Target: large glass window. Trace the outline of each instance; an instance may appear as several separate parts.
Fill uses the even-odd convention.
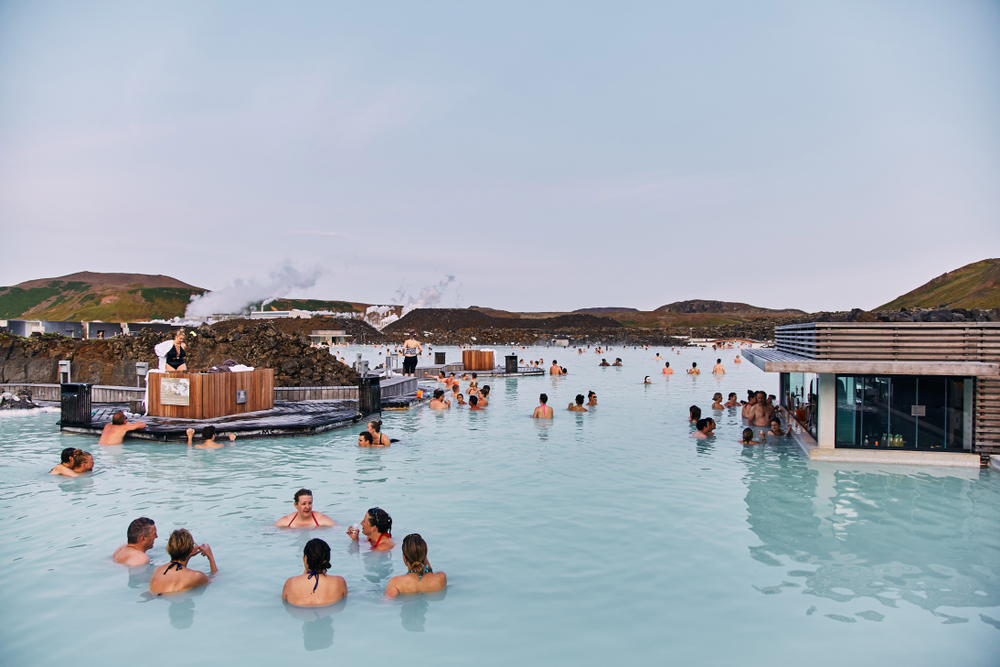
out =
[[[814,438],[817,437],[818,399],[819,390],[818,375],[813,373],[782,373],[781,378],[781,396],[780,400],[783,407],[796,416],[796,418]]]
[[[973,406],[965,406],[965,383],[972,379],[922,376],[837,376],[836,447],[881,447],[912,449],[962,449],[964,445],[965,412]]]

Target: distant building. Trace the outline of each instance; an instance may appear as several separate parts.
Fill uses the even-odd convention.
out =
[[[878,322],[814,323],[781,326],[775,328],[775,348],[744,350],[744,357],[766,372],[780,373],[779,404],[804,427],[799,441],[813,460],[862,461],[979,466],[983,456],[1000,454],[1000,323],[887,323]]]
[[[250,319],[265,319],[288,318],[296,318],[307,319],[312,317],[312,313],[308,311],[294,309],[286,311],[252,311],[250,314]]]
[[[333,345],[348,344],[353,336],[347,335],[345,330],[313,330],[310,336],[310,342],[314,345],[324,344],[328,346]]]
[[[9,333],[20,336],[28,337],[35,333],[42,334],[58,333],[70,338],[83,338],[83,327],[81,322],[48,321],[28,320],[7,320],[6,328]]]

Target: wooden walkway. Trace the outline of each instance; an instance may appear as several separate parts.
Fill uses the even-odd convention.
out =
[[[364,418],[357,410],[357,401],[342,400],[338,401],[316,401],[278,402],[271,410],[227,416],[209,420],[191,420],[144,416],[132,416],[129,421],[142,421],[147,425],[145,429],[133,431],[127,434],[126,441],[186,442],[186,428],[194,428],[196,432],[195,440],[200,442],[200,430],[209,424],[217,428],[216,440],[222,443],[230,432],[236,433],[238,438],[280,437],[295,435],[313,435],[340,428],[350,427],[359,423]],[[89,426],[60,426],[63,432],[98,436],[117,410],[128,410],[128,405],[109,405],[101,406],[93,411],[92,422]]]

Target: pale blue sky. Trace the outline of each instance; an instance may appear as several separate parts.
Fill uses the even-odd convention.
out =
[[[951,268],[1000,254],[1000,1],[901,2],[478,3],[0,2],[0,285],[83,270],[162,273],[215,290],[238,278],[262,280],[286,261],[318,281],[295,295],[386,303],[455,275],[440,304],[545,311],[617,304],[647,309],[685,298],[711,298],[810,310],[874,307]]]

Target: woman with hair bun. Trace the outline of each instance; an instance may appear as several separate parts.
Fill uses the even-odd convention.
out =
[[[396,545],[391,538],[392,519],[389,514],[381,508],[376,507],[368,510],[360,525],[360,529],[353,526],[349,527],[346,532],[354,540],[359,540],[359,535],[364,534],[370,546],[372,551],[389,551]]]
[[[368,423],[367,431],[372,435],[373,446],[389,446],[391,442],[390,438],[381,432],[382,420],[373,420]]]
[[[402,543],[403,560],[408,570],[407,574],[391,578],[388,583],[384,594],[392,598],[402,594],[433,592],[441,590],[447,585],[447,578],[444,572],[434,572],[427,559],[427,544],[419,534],[410,534],[405,537]]]
[[[323,540],[315,538],[306,543],[303,557],[304,573],[287,579],[282,590],[282,599],[295,606],[304,607],[324,606],[332,604],[346,596],[348,592],[344,577],[327,575],[327,571],[331,567],[330,560],[331,551],[329,545]]]

